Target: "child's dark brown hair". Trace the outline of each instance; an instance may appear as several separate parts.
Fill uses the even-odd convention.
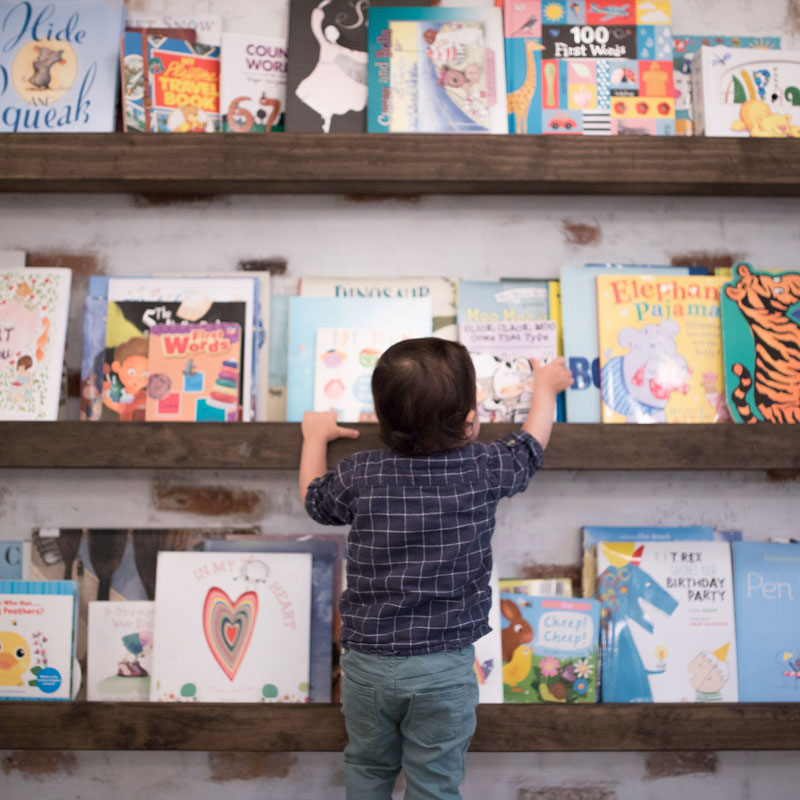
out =
[[[372,392],[382,440],[392,451],[404,455],[423,455],[464,446],[469,438],[465,426],[466,416],[476,407],[476,383],[474,366],[467,350],[462,344],[433,337],[400,341],[387,349],[379,359],[372,376]]]

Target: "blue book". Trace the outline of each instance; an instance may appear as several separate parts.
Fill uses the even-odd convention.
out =
[[[30,549],[31,545],[30,541],[0,541],[0,580],[22,579],[26,576],[27,566],[30,562]]]
[[[793,543],[767,542],[737,542],[732,545],[734,590],[740,683],[739,700],[745,702],[800,702],[800,556],[800,545]]]
[[[124,22],[124,0],[68,0],[56,3],[45,0],[0,0],[0,132],[113,132],[115,128],[120,43]]]
[[[314,409],[314,382],[316,354],[316,336],[318,328],[367,328],[407,332],[407,338],[430,336],[432,331],[432,307],[430,298],[405,299],[345,298],[289,297],[289,317],[287,395],[287,421],[300,422],[305,411]]]
[[[77,628],[78,582],[64,580],[44,581],[0,580],[0,700],[71,700],[73,692],[73,669]]]
[[[665,267],[651,267],[640,265],[615,265],[594,266],[564,266],[561,271],[561,293],[564,353],[574,377],[574,384],[566,390],[566,412],[567,422],[589,423],[601,423],[601,405],[596,285],[595,276],[608,274],[610,270],[618,270],[630,273],[644,272],[648,275],[689,275],[689,268]]]

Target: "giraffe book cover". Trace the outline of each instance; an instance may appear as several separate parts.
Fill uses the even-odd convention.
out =
[[[618,542],[600,542],[597,546],[597,597],[601,606],[600,640],[601,662],[601,697],[603,702],[734,702],[738,701],[737,642],[734,615],[734,597],[730,543],[718,541]]]
[[[670,0],[577,0],[567,3],[562,0],[503,0],[506,51],[509,130],[515,133],[571,135],[673,135],[675,131],[675,109]]]

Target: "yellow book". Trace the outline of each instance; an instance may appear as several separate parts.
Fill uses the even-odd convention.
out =
[[[720,306],[720,291],[727,278],[720,276],[664,276],[612,274],[597,276],[598,325],[602,398],[602,421],[616,423],[684,423],[715,422],[729,419],[724,399]]]

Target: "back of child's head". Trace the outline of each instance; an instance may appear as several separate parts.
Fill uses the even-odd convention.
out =
[[[467,416],[476,406],[476,387],[474,366],[466,348],[459,343],[433,337],[400,341],[387,349],[379,359],[372,376],[372,392],[382,440],[391,450],[403,455],[423,455],[464,446],[469,439],[465,426]]]

